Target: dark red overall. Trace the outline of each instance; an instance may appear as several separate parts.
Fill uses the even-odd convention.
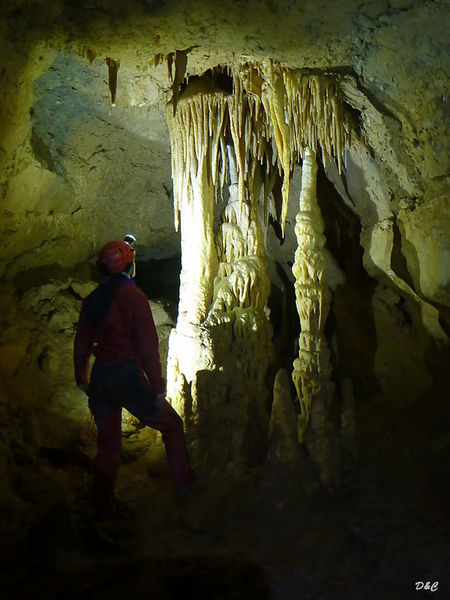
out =
[[[192,479],[185,442],[182,419],[165,399],[157,396],[165,391],[165,383],[162,377],[157,334],[151,310],[146,295],[128,278],[117,288],[111,305],[102,323],[97,329],[93,328],[87,316],[86,305],[82,307],[74,343],[74,357],[75,377],[77,385],[88,384],[89,365],[92,352],[96,357],[89,384],[89,405],[94,417],[98,432],[97,445],[97,454],[94,465],[93,492],[94,507],[98,516],[104,516],[112,511],[114,500],[114,486],[119,464],[121,445],[121,413],[123,407],[145,424],[161,432],[169,462],[175,478],[177,490],[181,491],[191,485]]]

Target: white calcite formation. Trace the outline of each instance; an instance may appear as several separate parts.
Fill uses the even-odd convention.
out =
[[[303,184],[296,230],[299,247],[296,254],[294,272],[296,277],[297,305],[301,321],[300,354],[295,363],[294,379],[301,406],[298,438],[302,441],[309,422],[316,391],[326,392],[327,400],[321,403],[320,419],[325,420],[331,387],[329,356],[323,331],[330,301],[330,293],[324,281],[325,263],[323,227],[315,195],[316,152],[320,148],[326,160],[336,160],[337,170],[341,170],[345,147],[350,143],[350,125],[335,85],[329,77],[290,71],[271,61],[260,64],[235,65],[206,77],[192,78],[180,95],[174,96],[166,111],[171,141],[174,188],[175,227],[181,226],[182,264],[178,321],[170,339],[168,373],[168,395],[175,406],[192,424],[199,423],[206,413],[213,397],[215,406],[229,401],[232,387],[241,391],[227,414],[238,456],[242,459],[242,447],[250,445],[245,433],[252,426],[249,416],[253,411],[261,427],[268,423],[267,403],[264,379],[271,360],[271,329],[267,304],[270,288],[265,256],[264,235],[268,220],[268,199],[276,170],[282,175],[282,204],[280,218],[283,232],[287,213],[290,177],[294,164],[303,158]],[[216,236],[214,228],[215,200],[227,201]],[[220,89],[217,83],[225,75],[232,79],[232,91]],[[220,373],[227,373],[228,384],[224,387],[220,382]],[[311,446],[311,451],[321,454],[323,443],[319,450]],[[200,383],[207,377],[207,387]],[[214,373],[213,379],[204,373]]]
[[[333,396],[335,386],[330,379],[332,371],[329,351],[324,333],[324,329],[331,301],[331,293],[327,284],[327,257],[325,250],[324,226],[316,195],[316,183],[317,165],[315,152],[307,147],[304,154],[302,174],[302,185],[295,229],[298,245],[292,270],[296,279],[295,286],[297,308],[301,324],[301,331],[299,341],[299,354],[293,363],[294,369],[292,376],[300,403],[301,412],[298,418],[298,435],[301,442],[305,440],[310,452],[318,463],[323,482],[329,484],[331,475],[336,476],[338,471],[330,469],[331,463],[329,436],[330,425],[328,412]]]
[[[296,279],[295,286],[297,310],[300,318],[301,328],[299,343],[299,356],[294,362],[293,378],[301,404],[302,414],[299,420],[299,438],[302,439],[310,417],[312,397],[315,389],[321,385],[321,380],[329,381],[331,372],[331,366],[329,360],[329,352],[324,334],[324,328],[331,300],[331,293],[326,282],[327,258],[324,249],[325,245],[324,226],[316,196],[316,180],[317,166],[315,154],[312,150],[306,149],[303,163],[301,192],[295,230],[298,243],[293,270]]]

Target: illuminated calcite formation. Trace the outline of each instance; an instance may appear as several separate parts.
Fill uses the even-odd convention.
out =
[[[242,165],[232,143],[225,150],[223,128],[225,109],[230,109],[227,116],[232,138],[238,127],[238,111],[229,117],[234,105],[223,92],[186,95],[178,100],[175,116],[170,105],[167,112],[171,134],[176,207],[180,215],[182,247],[182,270],[180,278],[180,299],[177,326],[170,338],[168,370],[168,396],[191,425],[207,417],[216,434],[208,443],[208,454],[229,467],[237,468],[246,461],[244,445],[252,451],[254,434],[249,431],[249,412],[254,413],[256,428],[270,417],[265,403],[264,377],[271,358],[271,329],[266,305],[270,290],[270,282],[267,275],[263,237],[257,214],[259,186],[255,197],[244,183]],[[229,172],[228,201],[222,213],[222,223],[214,237],[213,222],[215,201],[214,184],[221,180],[223,187],[225,172]],[[222,440],[224,418],[230,424]],[[221,143],[220,170],[217,152]],[[208,372],[214,373],[213,379],[206,376]]]
[[[212,298],[212,282],[217,270],[218,261],[214,241],[213,225],[214,207],[214,185],[211,175],[210,154],[207,142],[210,129],[215,124],[212,120],[216,110],[223,116],[222,93],[214,94],[197,94],[190,98],[178,103],[177,110],[173,115],[172,104],[167,107],[167,118],[171,134],[172,152],[172,171],[174,175],[175,218],[178,229],[181,214],[181,240],[182,268],[180,278],[179,310],[176,330],[172,332],[169,343],[168,376],[168,395],[182,415],[186,413],[185,402],[191,400],[193,404],[189,408],[196,417],[196,394],[187,398],[183,391],[186,382],[191,386],[198,370],[214,369],[214,359],[209,332],[201,325],[206,317]]]
[[[217,275],[214,282],[214,297],[212,306],[208,315],[208,323],[230,322],[230,317],[235,323],[235,332],[245,328],[243,324],[253,321],[252,330],[257,331],[257,312],[263,315],[270,291],[270,283],[267,273],[262,231],[258,222],[254,201],[243,202],[239,197],[238,181],[236,173],[234,151],[228,145],[231,183],[229,187],[229,201],[222,214],[223,221],[218,232],[216,241],[220,262]]]
[[[223,443],[234,468],[254,462],[262,445],[268,423],[268,394],[265,377],[273,355],[271,339],[272,333],[267,306],[267,302],[270,292],[270,282],[267,273],[263,235],[256,212],[257,201],[246,188],[244,199],[239,198],[239,187],[234,152],[228,145],[229,169],[230,173],[229,200],[222,214],[222,221],[216,237],[219,265],[213,288],[213,302],[205,323],[209,327],[215,343],[215,356],[217,364],[227,373],[231,380],[227,397],[221,398],[229,426]]]
[[[268,430],[270,397],[264,380],[272,359],[271,330],[267,305],[270,289],[265,256],[264,233],[268,219],[268,198],[278,171],[282,179],[282,202],[280,220],[284,231],[292,167],[303,157],[303,187],[296,230],[299,244],[294,270],[297,281],[297,304],[302,327],[300,356],[295,363],[294,379],[302,410],[299,427],[299,440],[305,442],[325,475],[324,445],[321,438],[331,393],[329,356],[323,332],[331,295],[324,281],[325,262],[323,228],[315,195],[316,152],[320,147],[325,161],[335,158],[340,172],[345,145],[349,143],[350,128],[333,81],[328,77],[288,71],[271,60],[260,64],[235,65],[192,78],[168,105],[166,113],[171,140],[176,227],[181,226],[182,264],[178,321],[169,341],[168,396],[192,428],[208,422],[208,428],[199,427],[202,436],[215,432],[207,445],[209,456],[217,449],[215,462],[234,467],[256,460]],[[227,200],[216,236],[214,230],[215,200]],[[303,435],[309,425],[310,436]]]
[[[329,422],[328,409],[333,397],[334,385],[330,379],[331,373],[330,354],[324,332],[325,323],[328,315],[331,299],[331,293],[326,283],[327,259],[324,249],[325,244],[324,227],[316,195],[316,180],[317,166],[315,154],[310,148],[306,148],[303,161],[301,194],[295,228],[298,245],[292,270],[296,279],[295,286],[297,308],[301,323],[301,331],[299,341],[299,356],[295,359],[292,377],[296,388],[301,407],[301,413],[298,418],[298,434],[300,442],[304,440],[311,454],[319,466],[323,482],[328,485],[331,476],[330,465]]]

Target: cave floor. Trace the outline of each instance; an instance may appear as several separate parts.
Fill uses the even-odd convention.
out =
[[[51,472],[63,472],[78,485],[42,510],[38,509],[16,540],[17,549],[2,559],[2,598],[70,598],[95,599],[132,597],[132,593],[159,600],[173,600],[184,597],[215,600],[249,598],[283,600],[310,599],[327,600],[404,599],[430,596],[448,598],[450,484],[448,470],[450,451],[448,428],[449,407],[444,392],[433,399],[434,407],[431,414],[423,397],[403,406],[373,401],[360,408],[358,436],[358,463],[345,493],[333,497],[321,491],[309,496],[299,492],[300,486],[295,477],[264,477],[262,469],[232,481],[218,473],[200,474],[198,490],[183,504],[176,503],[162,445],[155,444],[145,460],[126,444],[117,487],[120,510],[113,519],[98,524],[92,521],[88,504],[89,469],[80,461],[69,464],[47,455],[44,459],[48,467],[46,483],[51,484]],[[415,581],[439,582],[437,591],[415,591]]]

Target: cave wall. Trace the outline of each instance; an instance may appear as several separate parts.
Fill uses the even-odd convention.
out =
[[[95,254],[99,241],[122,236],[124,230],[133,230],[143,250],[140,254],[141,259],[172,257],[179,255],[179,237],[173,229],[170,211],[170,157],[164,115],[158,86],[152,78],[150,86],[143,75],[120,73],[128,85],[122,91],[122,107],[111,108],[109,88],[103,84],[107,74],[103,61],[94,61],[92,65],[76,56],[59,52],[55,55],[50,67],[34,81],[32,104],[29,108],[30,118],[29,158],[20,170],[9,178],[2,208],[2,231],[8,232],[1,262],[1,273],[12,280],[21,272],[56,263],[63,268],[73,267]]]

